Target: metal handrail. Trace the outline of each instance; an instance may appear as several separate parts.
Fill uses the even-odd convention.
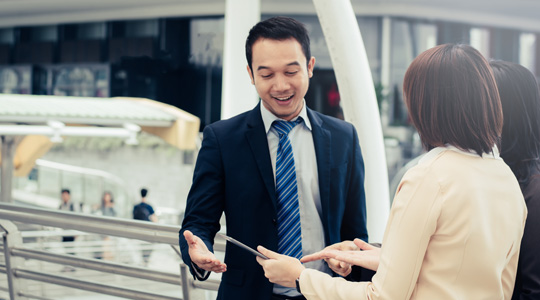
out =
[[[26,207],[20,205],[0,203],[0,219],[78,231],[140,240],[152,243],[169,244],[179,254],[177,247],[180,226],[158,224],[150,222],[82,214],[73,212]],[[69,255],[59,254],[17,246],[1,245],[8,248],[11,256],[53,263],[69,265],[109,273],[128,276],[181,286],[184,293],[184,299],[189,299],[189,288],[198,288],[217,291],[219,286],[219,280],[209,280],[202,282],[194,281],[190,276],[185,265],[181,264],[181,270],[182,277],[177,274],[162,272],[138,267]],[[19,267],[11,268],[11,273],[18,278],[44,282],[116,296],[137,299],[155,299],[164,300],[181,299],[109,285],[29,270]],[[225,241],[217,240],[214,248],[218,251],[225,251]],[[5,266],[0,266],[0,273],[7,273],[10,269]]]
[[[15,270],[15,275],[20,278],[28,279],[38,281],[54,284],[100,293],[102,293],[114,296],[142,300],[178,300],[182,298],[170,297],[141,291],[137,291],[130,289],[122,288],[106,284],[96,283],[67,277],[22,269]]]
[[[219,280],[209,279],[208,279],[204,281],[196,281],[192,283],[193,287],[209,290],[218,291],[220,282]]]
[[[43,297],[35,295],[29,294],[22,292],[21,292],[18,294],[22,297],[26,297],[30,299],[45,300],[54,300],[52,299]]]
[[[111,217],[88,215],[73,212],[34,208],[25,207],[13,204],[6,204],[2,203],[0,206],[0,219],[5,219],[25,223],[69,229],[73,229],[86,232],[115,236],[141,240],[149,242],[177,245],[180,226],[157,224],[157,223],[134,220],[122,219]]]
[[[182,284],[177,274],[169,273],[157,271],[145,268],[129,266],[122,264],[92,259],[80,258],[72,255],[58,254],[44,251],[20,248],[13,248],[11,251],[12,255],[32,259],[53,263],[68,265],[104,272],[127,276],[135,277],[140,279],[155,280],[161,282],[175,284]]]
[[[114,236],[136,239],[149,242],[177,245],[180,226],[176,225],[167,225],[137,220],[123,219],[112,217],[82,214],[75,212],[26,207],[13,204],[0,203],[0,219],[6,219],[20,222],[67,229],[72,229],[81,231]],[[215,251],[225,251],[225,241],[217,235],[214,247]]]

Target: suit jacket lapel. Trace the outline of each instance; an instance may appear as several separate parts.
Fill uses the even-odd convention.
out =
[[[323,121],[311,109],[307,108],[307,113],[312,126],[312,133],[317,162],[319,187],[322,212],[322,222],[325,229],[327,229],[330,195],[331,148],[331,132],[323,127]],[[325,230],[326,234],[329,231]],[[327,240],[328,236],[326,236]]]
[[[266,133],[260,112],[260,103],[248,114],[247,121],[248,128],[246,132],[246,137],[251,148],[252,152],[265,186],[268,192],[274,208],[277,210],[275,187],[274,178]]]

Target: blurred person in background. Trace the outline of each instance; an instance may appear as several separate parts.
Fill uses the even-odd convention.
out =
[[[110,216],[115,217],[117,214],[114,208],[114,199],[112,193],[106,190],[103,194],[101,201],[101,205],[100,210],[102,216]]]
[[[71,194],[69,189],[65,188],[61,190],[61,202],[59,206],[59,210],[73,212],[75,212],[75,206],[71,199]],[[64,244],[64,248],[67,254],[74,255],[73,248],[73,243],[75,240],[76,236],[63,236],[61,241],[67,244]],[[74,267],[67,266],[61,271],[75,271]]]
[[[510,167],[520,184],[528,210],[528,216],[522,241],[518,269],[512,300],[525,300],[540,299],[540,244],[540,109],[540,94],[538,84],[534,75],[526,68],[518,64],[502,61],[490,61],[497,84],[502,105],[504,120],[501,147],[501,156]]]
[[[71,197],[70,190],[66,188],[65,188],[61,190],[61,202],[59,206],[59,210],[65,211],[69,211],[74,212],[75,210],[75,206],[71,200]]]
[[[133,219],[138,220],[146,221],[157,222],[157,217],[153,208],[147,201],[148,189],[142,188],[140,191],[141,199],[140,203],[134,206],[133,211]],[[146,265],[147,267],[152,251],[151,249],[142,249],[142,256],[145,267]],[[146,247],[146,244],[143,244],[142,247]]]
[[[66,211],[75,212],[75,206],[73,202],[71,201],[71,197],[70,190],[66,188],[65,188],[61,190],[61,202],[59,206],[59,210]],[[72,242],[75,240],[75,236],[64,236],[62,240],[64,242]]]
[[[117,214],[114,208],[114,199],[112,193],[108,191],[105,191],[101,199],[101,204],[98,209],[96,209],[94,213],[102,216],[115,217]],[[103,251],[96,252],[94,256],[99,259],[103,258],[107,260],[112,260],[114,257],[114,239],[107,235],[103,235],[101,236],[103,244]]]
[[[150,204],[147,203],[147,201],[148,189],[144,188],[140,189],[141,200],[138,204],[134,206],[133,211],[133,219],[147,221],[157,222],[157,217],[153,208]]]
[[[296,288],[309,300],[316,299],[400,299],[445,300],[510,299],[513,291],[520,247],[527,211],[519,185],[513,173],[500,157],[497,145],[503,128],[503,114],[495,80],[488,62],[477,50],[467,45],[443,44],[423,52],[412,62],[405,75],[403,87],[404,97],[412,122],[418,131],[424,148],[429,151],[418,163],[405,174],[398,188],[391,210],[381,248],[376,248],[358,239],[331,246],[317,253],[303,257],[302,262],[330,258],[376,270],[371,282],[350,282],[304,267],[297,259],[279,254],[259,246],[258,250],[271,259],[266,260],[256,257],[270,281]],[[335,249],[344,244],[357,249],[346,251]]]

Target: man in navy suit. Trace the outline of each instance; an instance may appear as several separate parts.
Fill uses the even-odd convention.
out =
[[[335,243],[356,238],[367,240],[363,162],[356,130],[351,124],[313,111],[306,107],[304,98],[314,71],[315,58],[310,55],[309,37],[304,25],[293,19],[285,17],[275,17],[258,23],[251,29],[246,42],[247,71],[262,101],[252,110],[229,119],[216,122],[204,128],[204,137],[195,168],[192,186],[188,198],[180,236],[180,243],[183,259],[197,280],[206,280],[210,272],[223,273],[217,299],[273,300],[278,299],[305,299],[298,291],[269,283],[253,255],[228,242],[223,263],[213,255],[214,238],[220,227],[220,217],[225,213],[227,234],[253,248],[259,245],[278,252],[278,227],[282,225],[278,213],[279,204],[276,189],[276,158],[281,137],[273,124],[277,121],[293,121],[294,125],[288,136],[292,150],[297,193],[297,203],[301,232],[301,255],[309,254]],[[326,262],[319,261],[305,266],[333,274]]]

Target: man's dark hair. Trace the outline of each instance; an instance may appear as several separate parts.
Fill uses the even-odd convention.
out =
[[[463,150],[473,150],[480,155],[484,153],[490,153],[494,145],[499,144],[503,123],[503,115],[496,83],[491,69],[487,61],[477,50],[470,46],[459,44],[443,44],[430,49],[422,53],[412,62],[405,75],[403,86],[404,99],[407,105],[411,119],[417,129],[423,144],[427,150],[448,144]]]
[[[504,121],[502,132],[501,151],[501,156],[510,167],[519,181],[522,183],[528,184],[530,177],[540,165],[540,93],[537,81],[533,73],[526,68],[516,63],[501,61],[491,61],[490,63],[496,80],[503,109]]]
[[[246,40],[245,49],[247,62],[252,72],[253,72],[252,65],[252,47],[255,42],[261,38],[281,41],[292,38],[298,41],[301,46],[307,62],[311,59],[310,46],[310,41],[307,29],[302,23],[290,17],[278,16],[260,22],[252,27]]]
[[[143,198],[147,196],[148,190],[146,188],[142,188],[140,191],[141,197],[143,197]]]
[[[70,194],[70,190],[66,188],[65,188],[61,190],[61,194],[65,193]]]

